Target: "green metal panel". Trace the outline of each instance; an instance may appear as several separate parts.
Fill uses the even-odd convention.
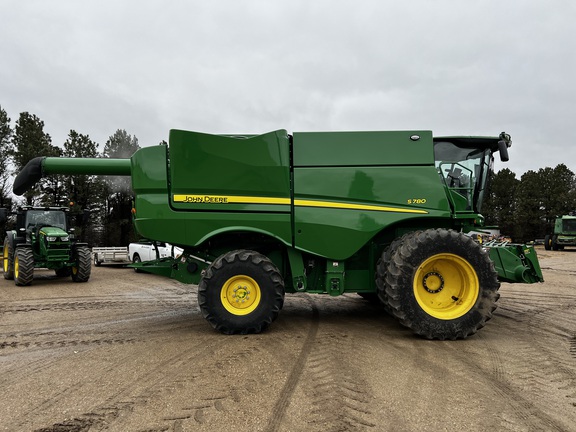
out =
[[[135,226],[140,235],[152,240],[165,241],[176,245],[193,247],[215,235],[238,231],[259,233],[273,237],[290,246],[292,239],[290,212],[263,213],[255,211],[253,205],[250,212],[230,212],[231,206],[218,206],[219,211],[207,212],[181,205],[180,208],[172,203],[168,191],[168,181],[166,155],[167,150],[165,146],[157,146],[140,149],[132,156],[132,181],[135,194]],[[171,164],[174,164],[174,155],[170,146]],[[187,169],[187,173],[192,173],[193,169]],[[180,165],[181,170],[186,168]],[[180,181],[184,181],[183,175]]]
[[[174,208],[179,210],[250,211],[290,212],[290,153],[288,136],[285,129],[256,136],[229,136],[213,135],[177,130],[170,130],[170,157],[171,203]]]
[[[434,158],[431,131],[381,131],[379,132],[296,132],[293,139],[295,167],[314,166],[359,166],[382,165],[429,165],[434,164]]]
[[[347,259],[379,232],[392,224],[402,221],[433,217],[451,218],[450,209],[443,184],[434,165],[409,167],[388,166],[376,167],[346,167],[294,168],[295,208],[295,243],[296,247],[309,252],[334,259]]]

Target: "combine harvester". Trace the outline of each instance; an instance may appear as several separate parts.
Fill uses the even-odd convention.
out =
[[[465,233],[482,228],[481,206],[496,151],[507,162],[510,136],[503,133],[498,137],[433,137],[431,131],[344,132],[287,133],[284,129],[260,135],[214,135],[171,129],[168,144],[139,149],[130,159],[89,159],[38,157],[30,161],[15,180],[14,191],[19,196],[46,174],[131,175],[135,196],[134,223],[139,235],[151,240],[168,242],[185,250],[178,259],[168,258],[138,265],[142,270],[171,277],[185,283],[198,284],[198,305],[211,326],[226,334],[258,333],[268,327],[276,318],[283,305],[285,292],[317,293],[336,296],[351,292],[382,302],[387,311],[415,333],[429,339],[460,339],[473,334],[491,318],[499,296],[500,281],[530,283],[544,280],[533,247],[505,244],[484,248]]]

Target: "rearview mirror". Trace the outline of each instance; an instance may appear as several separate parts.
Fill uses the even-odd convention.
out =
[[[499,143],[498,144],[501,162],[505,162],[509,161],[508,149],[508,145],[506,141],[502,140],[501,140],[497,142]]]

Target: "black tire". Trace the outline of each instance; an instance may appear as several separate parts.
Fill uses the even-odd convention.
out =
[[[390,315],[395,316],[389,302],[387,291],[386,278],[387,270],[391,257],[402,243],[404,236],[403,237],[396,239],[385,249],[377,263],[376,270],[375,279],[377,290],[377,295],[385,310]]]
[[[6,280],[14,280],[14,253],[13,248],[9,240],[8,236],[4,239],[3,250],[3,275]]]
[[[555,234],[553,237],[552,235],[551,244],[552,250],[557,251],[561,248],[559,246],[557,243],[557,237]]]
[[[552,239],[551,239],[549,234],[546,234],[544,237],[544,249],[548,250],[552,249]]]
[[[72,267],[71,272],[72,280],[75,282],[87,282],[90,277],[92,265],[91,258],[91,252],[89,248],[85,246],[80,246],[76,248],[75,255],[75,265]]]
[[[32,249],[25,247],[20,247],[15,250],[14,267],[14,278],[16,286],[25,286],[30,285],[33,279],[34,271],[34,258]]]
[[[97,267],[101,266],[101,262],[98,259],[98,258],[97,254],[94,254],[94,265]]]
[[[198,287],[198,303],[204,317],[214,328],[225,334],[240,334],[259,333],[267,328],[277,317],[283,306],[285,290],[284,282],[278,269],[268,258],[254,251],[242,250],[237,250],[222,255],[209,266]]]
[[[139,263],[141,262],[141,258],[140,258],[138,253],[135,253],[132,260],[133,263]],[[134,271],[137,273],[143,272],[140,269],[136,268],[134,268]]]
[[[386,291],[389,303],[395,315],[403,325],[409,328],[415,333],[429,339],[463,339],[477,332],[492,316],[499,298],[497,274],[487,252],[469,237],[455,231],[443,229],[435,229],[407,234],[391,256],[386,274]]]

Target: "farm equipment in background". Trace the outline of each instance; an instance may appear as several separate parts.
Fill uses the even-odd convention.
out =
[[[465,234],[484,225],[480,210],[496,151],[507,162],[511,138],[503,133],[496,137],[433,137],[432,131],[338,132],[289,133],[280,130],[261,135],[214,135],[171,129],[169,144],[142,148],[128,159],[35,158],[21,171],[14,184],[14,192],[20,195],[46,174],[85,174],[130,175],[135,196],[134,221],[137,232],[149,240],[168,242],[184,249],[180,258],[165,258],[138,268],[198,285],[198,301],[202,314],[213,327],[226,334],[258,333],[268,327],[276,318],[283,305],[285,293],[316,293],[336,296],[351,292],[380,301],[391,314],[418,335],[431,339],[460,339],[473,334],[491,318],[499,296],[500,281],[529,283],[543,280],[535,252],[527,259],[526,248],[503,244],[484,248]]]
[[[572,214],[570,215],[564,215],[560,217],[557,217],[555,221],[553,234],[545,236],[544,245],[546,250],[552,250],[556,251],[561,250],[568,246],[576,246],[576,216]]]
[[[5,279],[14,280],[16,285],[23,286],[28,285],[33,281],[34,268],[46,268],[54,270],[57,276],[65,277],[70,276],[74,282],[85,282],[89,279],[91,271],[91,254],[87,244],[76,241],[73,231],[69,226],[68,209],[57,207],[39,207],[25,206],[18,209],[16,213],[16,226],[14,230],[7,231],[3,244],[3,274]],[[0,222],[7,219],[7,209],[0,209]]]

